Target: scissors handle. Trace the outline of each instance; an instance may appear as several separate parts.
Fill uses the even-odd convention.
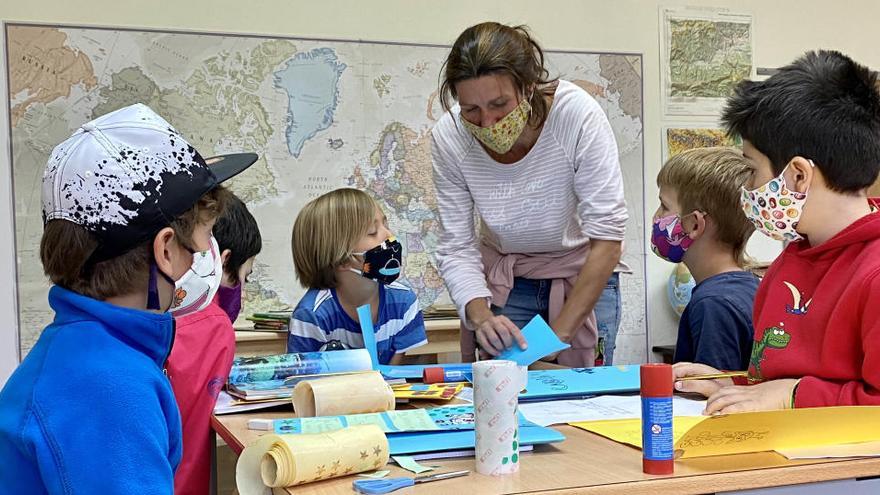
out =
[[[369,495],[377,495],[389,493],[396,490],[415,485],[414,478],[404,477],[372,480],[357,480],[353,481],[353,489],[358,492]]]

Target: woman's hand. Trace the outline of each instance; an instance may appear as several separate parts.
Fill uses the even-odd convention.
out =
[[[519,328],[507,317],[494,315],[484,299],[476,299],[469,302],[466,309],[468,318],[475,327],[476,340],[480,348],[492,356],[496,356],[516,343],[523,350],[527,348],[527,343]]]

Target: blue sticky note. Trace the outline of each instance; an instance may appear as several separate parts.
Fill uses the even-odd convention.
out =
[[[521,350],[516,343],[496,357],[496,359],[510,360],[515,362],[521,366],[527,366],[550,354],[569,348],[570,346],[560,341],[553,330],[543,319],[540,315],[536,315],[521,331],[526,340],[528,346],[526,350]]]

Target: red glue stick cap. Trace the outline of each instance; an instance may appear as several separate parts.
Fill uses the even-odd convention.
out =
[[[424,383],[428,384],[437,383],[441,383],[445,382],[445,370],[440,367],[431,367],[429,368],[424,368],[423,373],[423,379]]]
[[[650,363],[652,364],[642,364],[640,367],[640,387],[641,395],[647,397],[664,397],[673,395],[673,375],[672,366],[668,364]]]

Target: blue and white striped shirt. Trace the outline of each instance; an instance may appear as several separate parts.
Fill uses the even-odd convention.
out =
[[[363,348],[364,344],[360,325],[346,313],[339,302],[334,289],[309,289],[300,301],[291,316],[287,348],[287,352],[307,352],[318,351],[321,346],[330,340],[337,340],[352,348]],[[379,283],[379,302],[378,321],[375,327],[379,363],[387,364],[396,353],[401,353],[427,343],[423,317],[415,294],[407,287],[398,283],[393,283],[387,286]]]

